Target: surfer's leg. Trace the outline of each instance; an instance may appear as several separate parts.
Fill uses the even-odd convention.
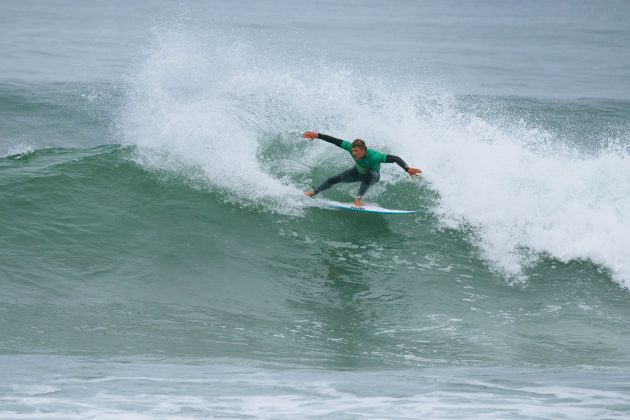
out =
[[[314,190],[315,194],[328,189],[334,185],[341,182],[355,182],[360,180],[360,176],[355,167],[353,167],[338,174],[334,176],[329,178]]]
[[[361,182],[358,194],[358,197],[363,197],[366,192],[371,185],[379,181],[380,175],[378,172],[368,169],[365,174],[361,177]]]

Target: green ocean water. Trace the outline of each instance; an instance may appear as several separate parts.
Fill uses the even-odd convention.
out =
[[[290,22],[301,14],[288,8],[266,21],[270,28],[251,27],[254,11],[191,2],[175,23],[163,16],[168,6],[157,7],[151,29],[142,5],[72,10],[62,1],[30,17],[16,5],[1,6],[26,26],[3,26],[12,36],[0,44],[8,59],[0,75],[0,369],[0,418],[625,418],[630,411],[629,386],[630,188],[628,160],[630,103],[622,90],[628,76],[615,70],[628,59],[621,40],[629,34],[617,21],[628,11],[620,2],[614,15],[585,2],[563,16],[577,27],[557,42],[581,51],[583,67],[556,83],[568,61],[559,58],[547,75],[516,66],[512,77],[505,74],[501,49],[482,33],[501,27],[532,61],[540,52],[537,39],[525,40],[514,31],[514,16],[487,2],[482,8],[496,17],[496,28],[433,3],[424,10],[437,31],[463,18],[462,28],[475,27],[500,58],[486,60],[489,86],[476,82],[482,71],[450,89],[431,72],[426,77],[405,66],[409,48],[426,29],[406,29],[380,41],[398,46],[385,54],[374,39],[368,48],[357,36],[336,29],[344,41],[325,51],[314,41],[318,62],[294,54],[296,41],[314,39],[309,29],[300,33]],[[359,215],[327,209],[302,196],[302,191],[352,164],[346,153],[325,142],[307,142],[298,133],[309,129],[348,139],[362,137],[377,150],[398,154],[425,174],[412,180],[395,165],[383,165],[382,178],[365,199],[380,206],[421,210],[412,216]],[[355,31],[385,12],[379,3],[360,5]],[[36,35],[35,24],[53,33],[59,22],[45,24],[62,9],[69,29],[47,39]],[[464,46],[441,54],[446,70],[457,60],[476,69]],[[323,194],[327,199],[352,201],[357,185],[341,185]],[[407,17],[385,14],[381,24],[402,27],[419,6],[406,5]],[[348,65],[353,46],[364,48],[372,67]],[[607,80],[595,70],[600,53],[609,58]],[[66,46],[49,55],[35,47],[48,41]],[[599,19],[608,22],[609,30],[586,36]],[[27,39],[37,40],[25,58],[16,53]],[[390,74],[383,57],[394,57],[401,66]],[[593,6],[597,19],[588,23],[579,14]],[[335,23],[336,9],[324,3],[329,25]],[[533,18],[516,14],[521,25],[537,26]],[[123,7],[128,13],[117,28],[112,22]],[[588,41],[611,49],[589,52]],[[296,39],[278,41],[293,30]]]

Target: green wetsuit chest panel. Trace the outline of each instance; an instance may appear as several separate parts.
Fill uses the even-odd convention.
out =
[[[361,159],[355,159],[351,152],[351,143],[346,141],[342,141],[341,148],[348,151],[353,158],[357,171],[361,174],[365,173],[369,169],[380,172],[380,164],[386,161],[387,155],[368,148],[365,156]]]

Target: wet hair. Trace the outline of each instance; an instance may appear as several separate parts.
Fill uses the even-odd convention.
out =
[[[366,145],[363,139],[356,139],[352,142],[351,146],[352,148],[357,147],[365,150],[366,149]]]

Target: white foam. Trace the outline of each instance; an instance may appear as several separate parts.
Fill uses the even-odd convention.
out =
[[[268,369],[252,367],[206,364],[202,366],[141,363],[107,364],[108,369],[150,373],[155,375],[114,376],[105,378],[84,378],[86,370],[93,376],[102,372],[102,363],[69,361],[61,369],[28,371],[32,379],[56,382],[54,387],[43,384],[37,387],[54,389],[53,393],[27,395],[13,390],[24,387],[18,384],[0,397],[0,418],[113,418],[143,419],[150,418],[275,418],[282,419],[305,418],[470,418],[475,419],[540,418],[623,418],[630,401],[623,385],[628,373],[622,370],[608,371],[489,368],[460,368],[363,371],[350,371],[291,369]],[[11,369],[11,381],[25,381]]]
[[[525,267],[541,255],[548,255],[565,262],[576,259],[588,259],[609,269],[624,286],[630,286],[630,267],[626,261],[630,251],[630,170],[627,155],[603,151],[598,156],[578,158],[559,151],[552,151],[536,145],[546,143],[550,134],[526,130],[516,127],[504,129],[471,118],[467,120],[441,124],[431,123],[433,132],[423,136],[416,153],[425,157],[428,167],[427,176],[440,193],[441,203],[438,212],[446,225],[461,227],[467,225],[475,228],[479,247],[484,257],[510,276],[519,277]]]
[[[239,45],[214,45],[214,50],[208,51],[203,43],[196,42],[192,35],[179,33],[172,36],[168,35],[159,36],[145,63],[132,78],[127,105],[124,110],[122,125],[127,143],[140,146],[138,160],[149,167],[179,172],[186,166],[200,169],[211,186],[229,193],[230,198],[245,203],[254,203],[270,198],[290,207],[292,203],[278,199],[293,196],[300,197],[299,191],[264,172],[257,159],[257,147],[261,132],[250,127],[246,119],[252,117],[244,106],[248,105],[248,95],[256,90],[242,92],[247,81],[235,70],[246,66],[245,57],[239,55]]]
[[[25,156],[27,156],[35,151],[35,147],[31,144],[27,142],[21,142],[8,147],[7,151],[4,157],[12,156],[18,158]]]

